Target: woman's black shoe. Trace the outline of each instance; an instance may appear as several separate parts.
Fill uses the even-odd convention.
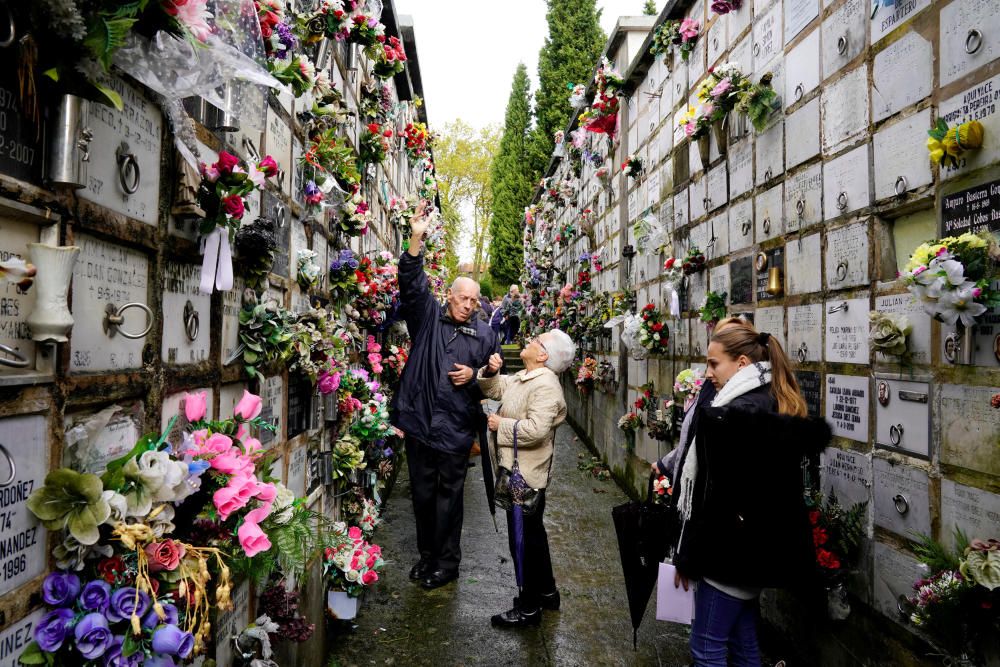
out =
[[[535,626],[539,624],[541,619],[541,610],[537,609],[531,612],[527,612],[515,606],[514,608],[503,613],[492,616],[491,621],[492,625],[496,627],[510,627],[508,628]]]
[[[430,567],[429,563],[421,559],[410,569],[409,578],[414,581],[422,580],[430,574]]]
[[[426,589],[431,590],[441,587],[458,578],[458,570],[449,570],[439,569],[432,572],[428,573],[422,582],[422,586]]]

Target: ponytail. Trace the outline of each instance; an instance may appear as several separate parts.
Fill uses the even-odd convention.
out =
[[[726,354],[734,359],[745,355],[751,362],[766,361],[771,362],[771,393],[777,404],[779,414],[801,417],[808,416],[807,404],[801,394],[797,380],[791,369],[790,361],[776,338],[765,332],[758,333],[750,324],[741,326],[729,326],[713,335],[712,340],[721,344]]]

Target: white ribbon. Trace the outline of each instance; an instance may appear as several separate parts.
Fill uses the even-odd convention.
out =
[[[680,310],[678,290],[671,288],[670,291],[670,314],[672,318],[677,319],[680,317]]]
[[[204,240],[204,255],[201,276],[200,291],[204,294],[211,294],[214,288],[220,291],[227,291],[233,288],[233,274],[232,257],[227,230],[221,227],[216,227]]]

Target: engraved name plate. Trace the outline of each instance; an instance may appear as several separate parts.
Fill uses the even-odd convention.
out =
[[[47,531],[28,509],[26,503],[33,490],[40,488],[49,469],[49,453],[46,416],[15,416],[0,420],[0,441],[8,455],[0,457],[0,479],[6,481],[14,474],[10,483],[0,488],[0,596],[10,592],[45,572],[47,565]],[[0,658],[0,665],[7,661]]]
[[[782,3],[778,2],[755,20],[753,26],[753,44],[752,49],[755,71],[758,75],[762,73],[762,65],[766,64],[779,53],[782,45],[779,41],[779,37],[781,29]]]
[[[822,221],[822,208],[821,204],[823,187],[822,170],[820,164],[816,164],[785,178],[784,203],[785,226],[786,232],[796,231],[803,227]]]
[[[879,121],[919,101],[932,92],[932,71],[933,55],[932,44],[918,33],[909,31],[904,37],[893,43],[876,55],[874,60],[873,79],[877,92],[873,93],[872,103],[874,120]]]
[[[819,417],[823,414],[822,409],[822,399],[823,385],[821,373],[814,371],[801,371],[795,371],[795,376],[798,382],[800,391],[806,402],[808,415],[811,417]]]
[[[868,400],[869,382],[868,377],[829,374],[826,378],[826,417],[832,428],[834,435],[861,442],[868,442],[869,418],[869,404]]]
[[[3,279],[0,283],[0,343],[14,349],[30,362],[29,369],[35,366],[35,347],[27,321],[35,306],[37,286],[24,290],[13,283]],[[30,258],[27,243],[39,241],[39,227],[33,223],[13,220],[0,216],[0,263],[19,257],[28,262]],[[7,374],[15,374],[24,370],[0,365],[0,376]]]
[[[980,149],[966,152],[958,161],[958,165],[953,168],[949,160],[941,169],[941,178],[949,178],[975,170],[997,162],[1000,157],[1000,115],[997,110],[1000,99],[1000,74],[985,81],[978,83],[955,96],[941,102],[938,109],[938,117],[946,121],[953,128],[967,121],[977,120],[984,125],[983,145]],[[1000,221],[992,220],[993,225],[1000,225]]]
[[[211,336],[211,296],[200,292],[201,267],[196,265],[167,263],[164,270],[163,312],[165,316],[163,330],[162,360],[168,363],[181,364],[195,363],[208,359]]]
[[[926,145],[927,130],[932,126],[930,109],[926,109],[876,133],[873,140],[874,150],[874,174],[875,196],[878,201],[932,183],[932,175]]]
[[[928,493],[928,477],[925,471],[901,464],[894,465],[886,460],[877,458],[873,461],[874,475],[873,493],[874,499],[874,519],[876,525],[903,536],[909,536],[913,533],[930,534],[930,523]]]
[[[784,44],[788,44],[807,25],[818,16],[820,7],[819,0],[784,0]]]
[[[848,507],[864,502],[871,504],[872,472],[872,463],[870,455],[828,446],[821,455],[820,466],[821,488],[826,496],[833,490],[841,505]]]
[[[800,238],[790,239],[786,246],[787,262],[786,278],[788,294],[805,294],[819,291],[821,287],[821,250],[820,235],[816,233]]]
[[[23,114],[20,98],[17,68],[9,56],[0,69],[0,173],[30,183],[41,185],[43,176],[42,169],[44,156],[43,135],[32,120]]]
[[[0,633],[0,667],[21,667],[19,657],[32,641],[36,625],[41,621],[47,610],[43,608],[35,611],[23,618],[7,625]],[[41,556],[39,563],[44,563],[45,557]]]
[[[889,376],[877,375],[876,380],[876,445],[887,448],[901,450],[916,456],[929,457],[930,402],[930,386],[926,383],[898,380]]]
[[[827,78],[836,73],[847,63],[852,61],[866,46],[866,29],[870,4],[862,0],[848,0],[822,22],[822,75]]]
[[[931,319],[923,310],[920,305],[908,292],[904,294],[890,295],[876,297],[875,304],[875,311],[900,314],[907,318],[912,326],[912,332],[908,338],[909,350],[912,362],[916,364],[929,364],[931,349]],[[890,361],[895,363],[899,360],[878,353],[875,358],[881,362]]]
[[[870,205],[869,169],[870,161],[867,143],[841,155],[825,163],[823,171],[823,201],[824,219],[831,220]]]
[[[1000,42],[996,39],[1000,29],[1000,13],[992,0],[955,0],[942,6],[940,17],[940,77],[942,86],[952,82],[1000,57]]]
[[[868,222],[863,222],[832,230],[827,233],[826,268],[826,286],[831,290],[868,284],[869,255]]]
[[[887,6],[880,3],[877,7],[872,2],[871,25],[871,43],[875,44],[888,34],[910,20],[921,11],[932,4],[932,0],[908,0],[907,2],[895,3]]]
[[[825,305],[826,321],[825,360],[829,362],[842,363],[869,364],[868,332],[869,328],[869,302],[867,296],[863,298],[828,300]]]
[[[868,125],[869,104],[868,94],[867,67],[863,65],[857,68],[824,89],[821,106],[823,129],[823,150],[826,155],[834,153],[845,143],[858,137]]]
[[[963,386],[943,383],[940,387],[941,397],[940,421],[941,435],[941,461],[947,463],[993,475],[1000,475],[1000,459],[997,455],[997,443],[1000,439],[1000,411],[991,407],[991,397],[1000,392],[1000,388]]]
[[[941,534],[946,544],[954,544],[954,527],[960,527],[970,539],[981,538],[996,533],[996,528],[1000,523],[1000,498],[997,494],[960,484],[944,477],[941,481]]]
[[[788,342],[787,351],[790,357],[801,363],[820,361],[822,349],[823,311],[822,303],[809,305],[790,307],[788,311]]]
[[[729,181],[732,198],[735,198],[748,191],[753,187],[753,138],[748,136],[746,139],[730,145],[728,156]]]
[[[755,312],[754,324],[758,331],[766,332],[777,339],[781,344],[784,350],[786,347],[784,319],[785,321],[785,311],[783,307],[770,307],[758,308]]]

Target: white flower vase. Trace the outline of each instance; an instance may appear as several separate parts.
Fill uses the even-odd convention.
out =
[[[68,306],[67,298],[75,264],[80,251],[78,246],[69,246],[61,247],[37,243],[28,243],[31,262],[38,268],[35,280],[36,299],[35,308],[27,320],[33,340],[39,342],[68,342],[67,334],[75,323]]]
[[[357,614],[359,598],[350,596],[345,591],[328,590],[327,595],[327,612],[332,618],[342,620],[350,620],[355,618]]]

